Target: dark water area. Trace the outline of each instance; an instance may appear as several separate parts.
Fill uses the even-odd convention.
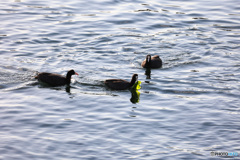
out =
[[[211,155],[211,152],[236,152],[240,154],[240,112],[239,108],[240,102],[240,5],[238,0],[209,1],[205,0],[197,1],[190,0],[186,1],[126,1],[82,1],[72,0],[68,1],[56,0],[51,1],[15,0],[8,0],[0,3],[0,123],[0,160],[53,159],[89,160],[124,159],[151,160],[184,159],[218,159],[223,157]],[[33,78],[39,72],[50,72],[65,75],[69,69],[73,69],[80,74],[72,77],[72,82],[70,86],[52,87],[41,85]],[[106,79],[118,78],[130,80],[133,73],[138,73],[142,86],[138,93],[127,91],[114,91],[106,88],[103,82]],[[141,67],[141,63],[147,54],[158,55],[163,59],[163,67],[159,69],[153,69],[147,72]],[[234,155],[235,160],[240,157]]]

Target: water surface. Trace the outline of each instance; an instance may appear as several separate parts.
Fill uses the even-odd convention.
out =
[[[73,0],[69,1],[57,0],[50,1],[42,0],[35,1],[29,0],[9,0],[0,4],[0,18],[1,22],[0,37],[0,122],[0,159],[4,160],[49,159],[103,159],[157,159],[217,159],[221,157],[210,156],[211,151],[234,152],[240,153],[239,141],[240,118],[239,114],[240,76],[240,44],[240,3],[236,0],[209,1],[203,0],[198,2],[193,0],[183,1],[126,1],[81,1]],[[80,76],[73,76],[71,87],[52,87],[41,86],[34,78],[37,72],[47,71],[65,75],[69,69],[74,69]],[[104,79],[115,78],[130,80],[133,73],[137,73],[142,83],[139,97],[129,91],[113,91],[106,88],[103,83]],[[145,75],[145,69],[141,68],[141,63],[147,54],[158,55],[162,58],[164,66],[160,69],[151,69],[150,77]]]

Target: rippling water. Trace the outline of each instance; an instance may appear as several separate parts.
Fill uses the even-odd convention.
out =
[[[147,2],[140,0],[134,2],[130,1],[82,1],[72,0],[68,1],[58,0],[49,1],[45,0],[38,1],[28,0],[9,0],[0,3],[0,52],[1,56],[0,63],[0,159],[5,160],[48,159],[147,159],[217,159],[221,157],[209,155],[211,151],[234,152],[240,152],[239,141],[240,125],[239,121],[240,69],[240,4],[238,0],[203,1],[160,1],[154,0]],[[78,72],[80,76],[74,76],[70,87],[48,87],[38,84],[33,77],[38,72],[44,71],[65,74],[70,68]],[[110,78],[119,78],[130,80],[132,73],[138,73],[142,84],[139,97],[129,91],[111,91],[102,84],[104,80]],[[145,71],[140,64],[147,54],[159,55],[164,63],[162,69],[152,69],[150,77],[145,76]]]

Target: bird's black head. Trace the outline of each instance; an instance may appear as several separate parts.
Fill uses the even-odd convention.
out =
[[[146,62],[149,63],[150,63],[151,59],[151,55],[147,55],[146,58]]]
[[[151,55],[147,55],[146,58],[146,62],[145,67],[148,68],[151,66]]]
[[[133,74],[132,79],[130,83],[131,83],[131,86],[135,84],[138,80],[138,74]]]
[[[71,80],[71,76],[74,75],[78,75],[78,73],[77,73],[72,69],[73,70],[69,70],[67,73],[66,78],[66,83],[69,84],[70,84]]]
[[[69,75],[78,75],[78,73],[77,73],[72,69],[73,70],[69,70],[67,74],[67,75],[71,76]]]

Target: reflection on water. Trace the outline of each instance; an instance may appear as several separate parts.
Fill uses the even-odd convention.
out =
[[[131,90],[131,96],[130,101],[134,104],[139,103],[140,97],[140,92],[137,90]]]
[[[151,68],[146,68],[145,72],[146,78],[147,79],[151,79]]]
[[[65,91],[70,94],[71,92],[70,93],[71,89],[70,85],[68,85],[65,87]]]
[[[149,159],[215,159],[210,156],[210,151],[229,151],[234,152],[239,150],[239,100],[240,90],[239,41],[240,37],[239,18],[239,0],[222,0],[221,4],[214,1],[169,1],[165,0],[137,1],[83,1],[73,0],[69,1],[57,0],[48,1],[14,0],[14,1],[0,1],[0,18],[1,22],[0,39],[0,122],[1,133],[0,140],[0,159],[8,160],[17,159],[64,159],[136,159],[140,160]],[[70,86],[52,87],[41,85],[34,78],[36,71],[43,71],[60,73],[64,74],[69,68],[73,68],[81,75],[74,78]],[[127,80],[132,73],[137,73],[140,81],[145,81],[140,91],[110,91],[104,86],[103,81],[111,77],[121,77]],[[160,69],[143,69],[140,64],[147,54],[158,55],[164,60],[164,67]]]

